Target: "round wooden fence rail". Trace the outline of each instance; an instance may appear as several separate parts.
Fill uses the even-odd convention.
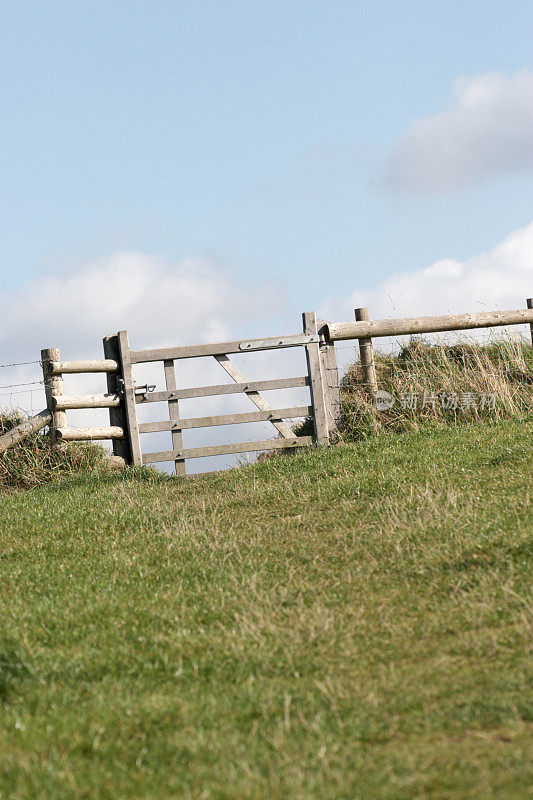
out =
[[[431,333],[473,329],[533,323],[533,309],[525,309],[483,313],[397,319],[386,319],[371,321],[364,321],[333,323],[327,323],[326,327],[327,335],[330,341],[396,336],[425,333]]]

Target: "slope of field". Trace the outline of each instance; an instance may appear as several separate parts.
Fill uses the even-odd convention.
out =
[[[183,482],[142,472],[97,476],[89,474],[1,497],[0,652],[0,798],[222,798],[411,800],[415,798],[525,798],[532,716],[526,678],[529,504],[531,488],[531,422],[505,421],[394,435],[384,434],[356,443],[267,460],[233,472]]]

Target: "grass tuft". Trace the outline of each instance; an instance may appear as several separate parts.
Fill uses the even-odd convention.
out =
[[[39,431],[16,444],[0,456],[0,490],[29,489],[68,475],[73,475],[80,471],[96,471],[106,469],[105,451],[98,444],[74,443],[57,448],[52,447],[48,431]],[[0,412],[0,436],[25,421],[25,416],[16,410]]]
[[[420,338],[413,338],[397,355],[387,355],[374,351],[378,388],[391,394],[395,400],[394,406],[386,411],[380,411],[364,387],[361,366],[358,362],[349,367],[341,383],[341,391],[344,429],[343,438],[348,441],[361,439],[386,430],[397,432],[417,430],[427,426],[438,428],[465,422],[473,423],[484,419],[525,418],[533,408],[533,349],[523,341],[515,339],[498,339],[487,345],[470,342],[463,342],[452,346],[429,343]]]

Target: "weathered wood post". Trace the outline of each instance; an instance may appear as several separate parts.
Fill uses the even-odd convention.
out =
[[[122,428],[124,432],[124,439],[112,439],[113,454],[122,458],[126,464],[132,463],[129,441],[128,429],[124,398],[122,398],[119,406],[109,408],[110,426]],[[119,366],[119,372],[106,372],[107,386],[107,392],[111,395],[118,395],[122,394],[122,388],[123,378],[120,368],[121,362],[117,334],[110,334],[103,339],[104,358],[115,360]]]
[[[372,340],[370,337],[363,337],[358,339],[359,345],[359,351],[363,377],[363,382],[370,393],[375,396],[377,389],[377,382],[374,359]],[[356,308],[354,312],[356,321],[369,321],[369,313],[367,308]]]
[[[164,359],[164,369],[166,388],[168,392],[173,392],[177,389],[174,360],[170,359]],[[183,438],[181,430],[175,430],[171,431],[172,445],[173,452],[179,452],[183,450]],[[169,415],[169,419],[174,422],[178,422],[180,417],[178,400],[169,398],[168,403]],[[186,476],[186,466],[184,458],[175,458],[175,474],[181,476]]]
[[[527,304],[527,308],[529,309],[533,309],[533,298],[528,298],[526,302]],[[532,344],[532,348],[533,346],[533,323],[530,323],[530,329]]]
[[[329,340],[327,324],[324,320],[317,320],[318,333],[320,337],[319,352],[325,384],[326,390],[326,409],[329,437],[340,431],[342,427],[341,403],[340,388],[336,356],[334,343]]]
[[[329,438],[328,417],[326,407],[326,398],[327,392],[322,361],[320,357],[318,328],[315,312],[304,312],[302,316],[304,335],[313,337],[314,341],[305,345],[307,363],[313,411],[314,429],[316,440],[321,444],[329,444]]]
[[[64,447],[64,444],[60,445],[57,431],[62,428],[66,428],[66,413],[62,410],[55,410],[55,398],[63,396],[63,380],[61,374],[53,374],[52,369],[52,362],[60,362],[60,352],[58,348],[49,348],[41,350],[41,358],[47,406],[52,415],[52,419],[50,427],[51,441],[54,446],[58,446]]]
[[[132,364],[128,336],[127,331],[119,331],[117,335],[120,360],[119,358],[120,369],[123,381],[123,385],[125,409],[127,424],[125,431],[128,440],[131,458],[130,463],[136,466],[142,465],[142,457],[138,424],[137,417],[135,395],[135,388],[132,371]]]

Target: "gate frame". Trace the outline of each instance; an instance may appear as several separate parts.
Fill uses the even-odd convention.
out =
[[[120,424],[125,432],[125,440],[116,444],[116,453],[134,466],[165,461],[174,461],[176,475],[186,475],[185,459],[236,453],[295,448],[312,444],[312,436],[296,436],[283,420],[292,417],[310,416],[313,420],[314,438],[320,445],[327,445],[340,424],[340,394],[334,346],[327,337],[327,323],[316,318],[315,311],[302,314],[303,334],[219,343],[135,351],[130,349],[127,330],[104,338],[104,352],[107,358],[116,358],[119,363],[118,373],[108,376],[108,392],[121,390],[123,399],[120,408],[110,408],[110,424]],[[302,378],[276,379],[268,381],[247,381],[246,377],[231,360],[227,354],[281,349],[303,345],[306,353],[307,375]],[[254,421],[270,421],[281,436],[275,439],[183,449],[182,430],[190,428],[242,423]],[[179,399],[243,392],[260,410],[248,413],[181,419],[179,413]],[[212,356],[233,379],[235,383],[180,389],[176,387],[175,364],[177,359]],[[133,378],[133,364],[163,361],[166,391],[140,394]],[[273,409],[260,393],[259,389],[295,388],[299,386],[310,386],[310,405],[279,409]],[[136,406],[145,402],[160,402],[166,400],[168,405],[169,421],[138,424]],[[172,450],[143,454],[139,434],[170,430],[172,437]]]

